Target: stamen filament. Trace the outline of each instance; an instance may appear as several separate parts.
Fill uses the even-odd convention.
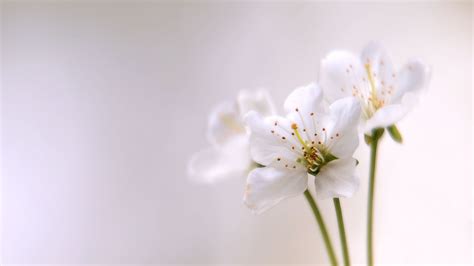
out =
[[[367,63],[368,64],[365,64],[366,71],[368,75],[368,78],[370,83],[372,99],[375,100],[377,99],[376,88],[374,79],[372,74],[371,65]]]
[[[371,96],[368,99],[368,101],[372,103],[371,104],[369,103],[369,108],[370,106],[372,110],[372,114],[374,112],[383,105],[383,101],[381,101],[378,99],[375,82],[372,71],[371,66],[368,62],[365,66],[369,81],[370,85],[370,92]]]
[[[292,126],[291,126],[298,140],[303,146],[305,149],[305,150],[309,151],[309,148],[306,143],[302,138],[300,134],[299,133],[298,128],[296,124],[292,124]]]

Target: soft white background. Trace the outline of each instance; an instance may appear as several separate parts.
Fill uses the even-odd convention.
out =
[[[2,87],[2,131],[1,250],[3,263],[288,263],[326,263],[327,259],[318,229],[303,196],[288,200],[260,216],[253,216],[241,203],[245,177],[236,177],[211,186],[189,183],[184,165],[192,153],[207,146],[205,134],[208,113],[213,105],[233,98],[241,88],[269,87],[279,107],[292,88],[316,80],[321,58],[332,49],[343,48],[358,52],[368,40],[379,40],[385,43],[399,66],[412,55],[424,59],[433,69],[431,87],[420,105],[398,125],[405,139],[404,145],[394,144],[388,137],[382,141],[377,186],[375,221],[376,261],[380,263],[470,263],[472,223],[471,208],[472,135],[471,97],[472,53],[471,4],[429,3],[376,4],[274,3],[181,4],[37,3],[2,3],[1,23]],[[357,156],[360,161],[361,188],[353,199],[342,201],[353,262],[365,263],[365,240],[368,149],[362,144]],[[320,201],[335,246],[339,246],[332,201]]]

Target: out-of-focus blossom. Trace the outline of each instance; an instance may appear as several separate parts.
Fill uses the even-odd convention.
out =
[[[194,154],[191,158],[188,164],[188,174],[194,181],[212,183],[220,179],[233,175],[246,175],[249,170],[255,165],[250,157],[249,144],[249,134],[244,124],[243,117],[247,112],[252,111],[257,112],[263,116],[273,115],[275,112],[273,104],[267,92],[263,90],[252,91],[241,91],[235,101],[231,102],[224,102],[215,107],[209,116],[207,136],[211,146]]]
[[[365,133],[369,133],[374,129],[379,128],[390,127],[404,117],[417,101],[419,92],[428,85],[430,73],[428,68],[418,59],[409,60],[398,72],[393,66],[389,54],[380,44],[373,42],[367,45],[359,57],[347,51],[334,51],[328,54],[322,61],[321,65],[319,82],[327,99],[331,102],[344,97],[353,96],[360,102],[362,108],[361,119]]]

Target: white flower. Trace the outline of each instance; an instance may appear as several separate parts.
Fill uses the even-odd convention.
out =
[[[235,102],[224,102],[217,106],[211,113],[209,117],[207,137],[212,146],[194,154],[191,158],[188,164],[188,173],[190,177],[197,181],[211,183],[228,176],[232,174],[240,174],[244,175],[252,166],[253,162],[250,157],[249,144],[249,134],[244,124],[243,117],[246,113],[252,110],[257,112],[264,116],[275,114],[273,103],[265,90],[258,90],[254,92],[246,91],[241,91]]]
[[[357,125],[360,114],[360,107],[357,101],[350,97],[336,101],[329,108],[327,112],[322,107],[321,101],[322,97],[320,90],[315,83],[299,88],[292,92],[285,101],[285,109],[288,113],[287,117],[273,116],[264,118],[256,112],[251,112],[247,115],[245,120],[251,131],[250,146],[252,158],[258,163],[266,167],[255,169],[249,173],[244,200],[245,204],[255,212],[260,213],[273,206],[283,199],[303,193],[307,189],[308,174],[315,175],[316,196],[320,198],[339,197],[350,197],[358,187],[358,180],[353,174],[356,162],[352,155],[358,145]]]
[[[419,92],[426,87],[429,80],[429,69],[420,61],[415,59],[410,61],[397,73],[393,66],[390,57],[384,48],[377,43],[371,42],[365,48],[360,57],[345,51],[333,51],[323,59],[321,64],[319,84],[322,88],[327,99],[331,102],[344,97],[353,96],[360,101],[362,109],[362,121],[365,122],[364,130],[367,134],[373,129],[391,126],[403,118],[416,102]]]

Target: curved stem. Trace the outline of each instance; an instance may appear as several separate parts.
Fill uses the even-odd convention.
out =
[[[313,212],[318,224],[325,244],[331,264],[331,265],[336,266],[338,265],[335,253],[327,230],[324,221],[316,203],[311,194],[309,190],[305,190],[304,194]]]
[[[341,243],[342,247],[344,261],[344,265],[346,266],[350,266],[350,261],[349,250],[347,242],[345,230],[343,217],[342,210],[339,198],[333,198],[333,200],[336,212]]]
[[[377,155],[377,148],[379,139],[374,132],[370,146],[371,151],[370,156],[370,170],[368,200],[367,236],[367,260],[369,266],[374,266],[373,253],[373,220],[374,202],[375,182],[375,178]]]

